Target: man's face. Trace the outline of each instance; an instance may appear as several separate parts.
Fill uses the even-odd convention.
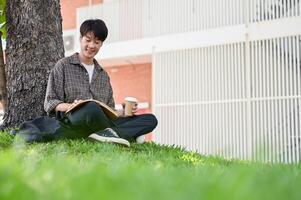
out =
[[[96,38],[92,32],[90,32],[85,35],[80,37],[80,41],[81,53],[82,55],[89,59],[94,58],[94,57],[98,52],[100,48],[102,45],[102,41]]]

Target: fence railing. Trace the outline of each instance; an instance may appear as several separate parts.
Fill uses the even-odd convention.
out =
[[[224,156],[228,158],[237,158],[276,162],[298,162],[300,158],[301,121],[300,116],[301,87],[300,83],[301,79],[300,69],[301,65],[300,54],[301,36],[299,35],[250,42],[249,61],[247,59],[245,42],[168,52],[156,53],[154,57],[153,69],[154,73],[154,92],[153,96],[154,102],[153,107],[161,122],[155,135],[158,142],[181,145],[204,154],[211,154]],[[248,61],[250,63],[249,69],[245,68]]]
[[[188,32],[243,24],[247,22],[254,22],[274,20],[279,18],[301,16],[301,8],[298,0],[111,0],[109,1],[104,1],[103,4],[86,7],[78,9],[77,20],[78,27],[82,21],[89,17],[93,18],[98,17],[104,19],[108,24],[110,31],[108,41],[113,42],[151,37],[168,34]]]

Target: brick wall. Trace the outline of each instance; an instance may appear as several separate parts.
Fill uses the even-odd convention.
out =
[[[85,6],[89,6],[90,1],[92,5],[102,3],[103,0],[65,0],[61,0],[61,12],[63,20],[62,24],[63,26],[63,30],[73,29],[76,28],[76,8]]]
[[[129,96],[133,96],[137,98],[139,102],[146,102],[151,103],[151,63],[146,63],[148,64],[129,65],[105,68],[109,75],[111,79],[111,83],[113,88],[114,94],[114,98],[117,104],[119,104],[123,102],[124,97]]]

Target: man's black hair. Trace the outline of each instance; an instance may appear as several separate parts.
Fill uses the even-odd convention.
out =
[[[103,42],[104,42],[107,37],[108,33],[108,31],[107,27],[103,21],[99,19],[90,19],[83,22],[80,27],[80,33],[82,37],[91,32],[93,33],[95,37]]]

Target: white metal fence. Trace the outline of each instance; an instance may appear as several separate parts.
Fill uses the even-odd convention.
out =
[[[153,108],[159,119],[159,125],[155,135],[156,141],[168,144],[177,144],[204,154],[218,155],[231,158],[249,159],[268,162],[296,163],[300,160],[301,146],[301,121],[299,108],[301,103],[301,76],[300,71],[301,63],[300,59],[301,31],[297,35],[286,33],[285,37],[277,37],[263,33],[255,37],[247,27],[245,40],[234,43],[215,45],[209,45],[205,47],[186,49],[169,52],[155,52],[153,62]],[[300,16],[300,1],[250,1],[257,9],[256,13],[248,6],[247,16],[253,16],[252,20],[246,21],[246,26],[252,25],[258,27],[268,26],[270,21],[281,20],[283,18]],[[278,9],[271,10],[268,3],[276,3]],[[264,24],[257,21],[261,20],[266,20]],[[285,23],[279,21],[281,26]]]
[[[143,38],[175,33],[188,32],[242,24],[249,20],[251,22],[266,21],[287,17],[300,16],[301,9],[300,8],[299,0],[104,0],[103,4],[80,8],[77,15],[77,21],[78,27],[86,19],[90,17],[97,17],[105,20],[109,27],[110,32],[108,41],[112,42]]]
[[[249,63],[249,69],[247,65],[246,46],[244,42],[239,43],[159,53],[155,55],[153,66],[154,74],[154,110],[159,118],[160,123],[156,135],[156,141],[169,144],[176,144],[201,153],[219,155],[229,158],[237,158],[276,162],[296,162],[300,160],[301,121],[299,111],[301,96],[300,52],[301,35],[287,37],[254,41],[250,42]]]

